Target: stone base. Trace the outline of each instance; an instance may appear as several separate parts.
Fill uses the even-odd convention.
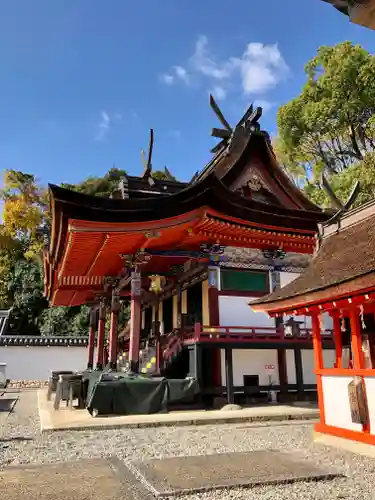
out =
[[[358,442],[326,434],[321,433],[314,431],[313,436],[314,442],[327,446],[335,447],[335,448],[369,457],[375,459],[375,446],[373,445]]]
[[[146,461],[128,465],[135,474],[142,477],[151,492],[156,496],[169,496],[232,487],[249,487],[309,480],[314,481],[333,478],[339,476],[338,472],[325,468],[319,468],[315,463],[304,460],[299,455],[271,450],[259,450],[245,453],[229,453],[199,456],[189,456]]]
[[[9,467],[0,473],[0,499],[5,500],[23,500],[27,498],[31,500],[49,500],[53,499],[98,500],[150,500],[154,499],[129,471],[118,459],[113,458],[108,460],[100,459],[88,459],[77,462],[65,462],[52,464],[34,465],[27,465],[18,467]]]

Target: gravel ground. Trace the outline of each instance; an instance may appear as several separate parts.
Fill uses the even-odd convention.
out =
[[[25,463],[48,463],[59,461],[116,455],[121,459],[138,460],[168,456],[193,455],[235,451],[246,451],[271,448],[286,451],[297,451],[305,457],[323,466],[335,467],[347,477],[325,482],[310,483],[306,482],[275,486],[259,487],[252,489],[236,489],[216,491],[179,497],[183,500],[227,500],[231,499],[264,500],[300,499],[323,500],[340,499],[363,500],[372,500],[375,487],[375,460],[361,456],[339,451],[312,443],[311,438],[312,424],[291,422],[285,425],[258,425],[230,424],[214,426],[178,427],[84,431],[65,432],[40,434],[35,391],[22,392],[13,413],[6,418],[5,414],[0,414],[0,468]]]

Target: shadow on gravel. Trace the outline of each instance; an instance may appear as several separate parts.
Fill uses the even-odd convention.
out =
[[[32,441],[35,439],[30,437],[16,436],[17,437],[3,438],[5,439],[0,438],[0,445],[1,443],[20,442]]]
[[[12,411],[18,400],[18,398],[1,398],[0,401],[0,412],[8,412],[8,413],[12,412]]]

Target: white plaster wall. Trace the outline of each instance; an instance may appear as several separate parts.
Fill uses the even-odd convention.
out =
[[[6,363],[6,377],[12,381],[19,380],[48,380],[51,370],[71,370],[73,371],[85,369],[87,365],[88,348],[81,346],[57,347],[53,346],[49,347],[39,346],[32,347],[20,346],[0,347],[0,363]]]
[[[325,418],[325,423],[328,425],[350,430],[362,432],[362,424],[357,424],[352,422],[351,417],[348,392],[348,384],[352,381],[354,377],[348,376],[322,376],[323,395]]]
[[[233,349],[233,381],[235,386],[243,386],[243,375],[259,375],[259,385],[269,385],[269,376],[272,375],[272,380],[275,385],[279,385],[279,379],[277,357],[277,350],[243,349]],[[221,351],[221,369],[222,385],[226,386],[225,361],[225,352],[223,348]],[[265,364],[274,365],[275,368],[273,372],[265,370]]]
[[[297,383],[296,379],[295,362],[294,354],[294,350],[288,349],[286,352],[287,373],[287,379],[289,384],[295,384]]]
[[[312,349],[310,350],[306,349],[301,351],[302,362],[303,370],[303,378],[304,384],[315,384],[316,382],[316,376],[314,372],[314,353]]]
[[[259,297],[222,296],[219,296],[219,314],[220,326],[228,326],[275,327],[275,323],[274,319],[269,317],[268,314],[260,312],[254,312],[249,305],[249,303]]]
[[[375,377],[364,377],[366,390],[367,401],[368,409],[370,424],[370,433],[375,436]]]
[[[326,368],[333,368],[336,361],[336,350],[334,349],[324,349],[323,352],[323,367]]]
[[[314,357],[314,353],[312,349],[310,350],[305,349],[301,351],[302,360],[303,368],[303,378],[305,384],[316,384],[316,376],[314,372],[315,368]],[[335,350],[331,349],[323,349],[323,368],[333,368],[335,361]]]

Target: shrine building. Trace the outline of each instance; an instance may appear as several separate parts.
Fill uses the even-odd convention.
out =
[[[322,0],[331,4],[339,11],[343,14],[349,17],[350,21],[354,23],[371,29],[375,29],[375,0]]]
[[[265,312],[276,318],[285,315],[301,316],[309,315],[312,320],[315,367],[320,415],[320,422],[315,426],[316,432],[375,445],[375,262],[374,247],[375,225],[375,200],[357,209],[339,214],[330,221],[320,225],[316,253],[311,263],[304,273],[284,288],[250,305],[254,310]],[[323,314],[330,314],[334,326],[335,362],[333,367],[328,363],[323,355],[322,347],[324,336]]]
[[[277,162],[268,134],[260,129],[261,108],[250,107],[235,127],[231,127],[211,96],[211,105],[223,126],[211,134],[221,140],[213,150],[213,159],[188,182],[177,182],[166,169],[167,180],[154,179],[152,169],[153,132],[151,130],[149,154],[141,177],[127,176],[121,181],[117,195],[111,198],[90,196],[53,185],[49,186],[52,221],[49,245],[45,253],[45,294],[51,306],[76,306],[89,303],[92,309],[88,355],[88,368],[103,369],[106,362],[104,355],[106,311],[110,311],[108,367],[113,370],[129,369],[135,373],[155,373],[172,378],[196,377],[203,396],[209,400],[222,395],[230,402],[246,402],[248,398],[265,395],[272,389],[281,399],[291,394],[303,398],[310,391],[316,391],[310,321],[308,314],[298,325],[299,335],[289,334],[281,319],[270,319],[267,314],[252,312],[247,303],[286,285],[307,268],[315,248],[318,225],[331,217],[306,198],[287,176]],[[334,363],[330,318],[327,314],[322,346],[328,363]],[[118,315],[121,304],[130,304],[130,318],[126,330],[118,332]]]

